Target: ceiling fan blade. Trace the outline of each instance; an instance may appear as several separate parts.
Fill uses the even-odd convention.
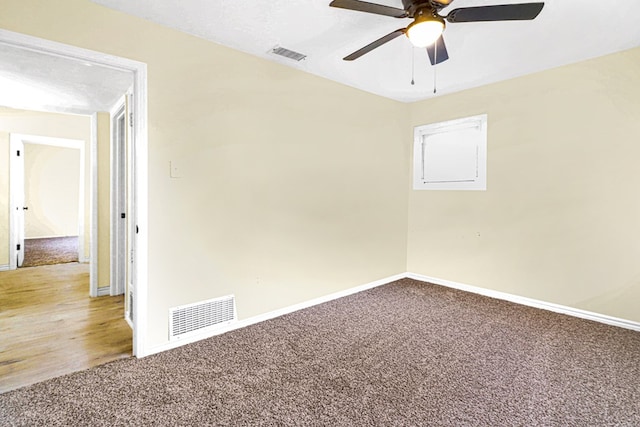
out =
[[[449,59],[448,53],[442,35],[431,45],[426,47],[427,52],[431,63],[431,65],[436,65]]]
[[[483,6],[475,7],[461,8],[453,10],[446,16],[446,20],[451,23],[468,22],[495,21],[524,20],[531,20],[537,17],[544,5],[543,1],[536,3],[531,3],[504,5]]]
[[[404,18],[408,16],[407,12],[405,10],[383,5],[375,4],[357,0],[333,0],[330,4],[330,6],[345,9],[370,13],[399,18]]]
[[[343,60],[347,61],[351,61],[357,59],[367,53],[394,39],[399,36],[405,33],[406,28],[402,28],[388,34],[358,50],[343,58]]]

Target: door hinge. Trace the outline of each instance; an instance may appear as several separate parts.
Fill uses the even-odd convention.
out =
[[[16,248],[18,251],[21,250],[21,245],[19,244],[17,244],[17,248]]]
[[[129,121],[130,127],[133,127],[133,120],[134,122],[133,114],[131,111],[129,114]]]
[[[126,214],[125,213],[121,213],[120,216],[123,220],[124,219],[126,218]]]
[[[20,154],[20,150],[17,150],[17,155],[19,158]]]

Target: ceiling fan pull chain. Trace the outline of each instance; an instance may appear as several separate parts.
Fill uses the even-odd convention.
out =
[[[434,66],[434,76],[433,89],[433,93],[435,94],[437,93],[436,82],[436,66]]]
[[[411,85],[413,85],[415,84],[414,80],[415,66],[415,48],[412,47],[412,74]]]
[[[433,84],[433,92],[435,95],[437,91],[436,88],[436,83],[437,67],[438,61],[437,63],[438,45],[438,41],[437,39],[435,43],[434,56],[434,64],[433,68],[434,72],[433,75],[434,79]]]

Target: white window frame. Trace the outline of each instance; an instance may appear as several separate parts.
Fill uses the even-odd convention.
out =
[[[486,190],[487,138],[487,114],[480,115],[414,127],[413,174],[413,190],[473,190],[482,191]],[[455,158],[456,154],[454,151],[438,153],[447,164],[461,164],[460,178],[449,177],[445,179],[430,179],[426,178],[429,137],[438,135],[441,146],[443,134],[451,138],[456,138],[456,133],[470,130],[478,130],[466,137],[472,139],[468,143],[474,145],[468,147],[475,150],[475,161],[473,166],[463,165],[464,161]],[[475,170],[469,170],[471,166]]]

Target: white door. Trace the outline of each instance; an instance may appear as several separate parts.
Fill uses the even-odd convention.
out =
[[[126,273],[127,265],[126,261],[127,257],[127,224],[128,220],[127,203],[127,167],[126,144],[126,109],[123,101],[112,114],[112,127],[113,179],[112,224],[113,230],[112,234],[113,238],[111,251],[113,260],[112,273],[111,295],[120,295],[125,293]]]
[[[10,236],[10,268],[14,269],[22,266],[24,259],[24,218],[26,207],[24,205],[24,145],[22,139],[16,135],[10,135],[10,207],[11,211],[10,218],[11,223]]]
[[[131,117],[132,95],[128,92],[114,107],[111,111],[112,145],[112,237],[111,245],[112,265],[111,295],[125,294],[125,318],[133,325],[133,301],[135,278],[135,239],[137,232],[135,210],[135,192],[134,161],[135,157]]]
[[[127,195],[128,217],[127,243],[129,256],[129,260],[127,272],[127,301],[125,313],[125,317],[133,325],[134,319],[133,310],[135,306],[133,297],[136,281],[136,247],[138,228],[136,211],[137,201],[135,187],[136,178],[135,175],[135,161],[136,157],[133,127],[133,106],[134,104],[131,90],[127,95],[126,133],[127,149],[126,147],[127,169]]]

